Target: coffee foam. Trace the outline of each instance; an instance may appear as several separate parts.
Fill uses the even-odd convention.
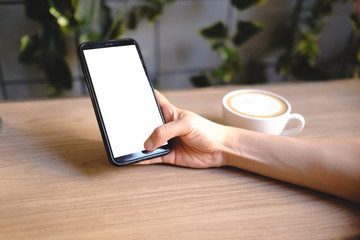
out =
[[[242,92],[233,95],[228,99],[227,104],[232,110],[241,114],[252,117],[259,117],[261,118],[272,117],[280,115],[287,111],[287,107],[286,103],[282,100],[274,96],[265,93],[255,92]]]

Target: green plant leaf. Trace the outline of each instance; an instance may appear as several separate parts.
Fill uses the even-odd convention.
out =
[[[169,1],[165,0],[150,0],[146,1],[142,1],[130,9],[127,15],[126,21],[126,25],[128,29],[132,30],[136,29],[139,23],[142,19],[146,19],[148,22],[152,23],[156,21],[162,13],[165,5],[170,3],[174,1],[173,0]]]
[[[60,26],[65,27],[76,27],[76,21],[74,15],[75,14],[74,1],[72,0],[48,0],[49,6],[49,11],[57,20],[57,22]]]
[[[266,67],[264,63],[257,61],[253,59],[250,59],[245,65],[244,70],[245,68],[244,74],[242,77],[243,81],[241,81],[245,84],[252,84],[265,83],[269,80],[267,80],[266,72],[265,74]]]
[[[122,21],[120,21],[116,23],[115,26],[114,31],[111,33],[110,38],[111,39],[115,38],[119,38],[122,37],[124,29],[124,25]]]
[[[129,11],[127,21],[127,28],[131,30],[135,30],[137,27],[140,20],[138,12],[138,9],[137,8],[133,8],[133,9]]]
[[[316,41],[316,37],[309,34],[303,34],[301,38],[296,45],[295,49],[297,54],[303,58],[301,59],[307,59],[308,64],[313,67],[315,67],[316,63],[316,59],[319,53],[319,51],[318,46]]]
[[[44,68],[45,74],[49,82],[55,91],[49,94],[55,96],[60,94],[62,93],[63,89],[71,89],[72,87],[72,76],[70,71],[66,63],[63,58],[55,58],[51,61],[47,62],[44,66]]]
[[[24,0],[24,3],[25,13],[28,18],[41,22],[50,22],[55,20],[55,18],[50,14],[48,0],[37,0],[36,2],[33,0]]]
[[[40,47],[39,41],[40,43],[40,41],[37,34],[32,34],[34,35],[26,35],[21,38],[21,43],[19,57],[19,61],[22,63],[30,64],[38,61],[35,59],[36,53]]]
[[[306,31],[314,34],[319,34],[322,30],[325,24],[327,19],[326,17],[330,15],[333,11],[333,4],[337,1],[331,0],[319,0],[312,2],[314,3],[308,7],[307,12],[307,16],[305,19],[305,26],[302,27],[308,28],[306,30]]]
[[[356,12],[352,12],[349,16],[349,19],[353,27],[353,31],[355,31],[356,32],[360,30],[360,22],[359,17]]]
[[[212,72],[211,72],[214,77],[224,83],[229,83],[231,80],[233,75],[231,70],[225,62],[224,63],[212,70]]]
[[[45,61],[49,61],[47,60],[58,57],[65,57],[67,53],[67,48],[66,35],[65,33],[60,26],[56,25],[43,25],[38,33],[39,35],[41,50]]]
[[[201,73],[200,75],[192,76],[190,79],[191,83],[196,87],[206,87],[211,86],[211,82],[209,78],[205,73]]]
[[[53,88],[51,95],[59,95],[62,91],[62,89],[70,89],[72,85],[72,78],[71,73],[64,59],[67,49],[65,35],[61,28],[57,25],[52,24],[48,25],[43,24],[38,32],[30,36],[27,35],[22,38],[19,57],[19,60],[24,63],[36,65],[45,72],[46,79]]]
[[[120,37],[123,33],[127,20],[125,8],[120,10],[114,21],[106,0],[24,0],[26,16],[41,23],[39,31],[32,35],[27,35],[22,38],[20,48],[19,61],[28,64],[32,64],[36,65],[44,71],[49,85],[50,95],[59,95],[63,89],[71,89],[72,81],[71,73],[64,59],[67,52],[67,33],[74,33],[78,42],[101,40]],[[146,19],[149,21],[155,21],[162,12],[165,5],[174,0],[149,0],[147,1],[136,1],[133,14],[130,12],[130,19],[128,27],[133,29],[137,27],[138,23],[141,19]]]
[[[310,6],[309,10],[311,14],[312,15],[317,18],[322,18],[331,14],[333,10],[333,4],[337,1],[331,0],[316,0],[318,1],[314,1],[314,3]]]
[[[289,52],[285,52],[279,57],[277,62],[275,68],[277,72],[283,75],[292,71],[292,65],[293,67],[292,59],[288,53]]]
[[[161,0],[148,0],[150,1],[145,1],[143,5],[140,5],[140,15],[144,16],[148,21],[153,22],[161,15],[165,2]]]
[[[20,62],[30,64],[34,64],[40,66],[55,58],[65,57],[67,52],[66,40],[66,36],[59,26],[55,25],[43,25],[38,32],[32,35],[28,35],[24,36],[21,40],[20,52],[19,57]]]
[[[228,66],[232,66],[230,68],[236,71],[238,71],[240,72],[242,67],[241,60],[238,52],[236,48],[227,46],[224,46],[220,48],[217,51]]]
[[[263,30],[264,26],[260,23],[258,22],[238,21],[237,26],[237,31],[233,39],[234,44],[239,47],[240,46],[242,45],[252,37],[258,33]]]
[[[119,14],[113,21],[107,33],[104,38],[105,39],[111,39],[118,38],[122,37],[124,31],[125,25],[125,24],[121,15]]]
[[[325,73],[315,66],[310,65],[308,60],[306,57],[296,56],[295,60],[296,64],[292,67],[292,76],[296,78],[294,79],[299,79],[307,81],[322,80],[324,80],[328,78]]]
[[[78,32],[80,42],[102,40],[111,27],[112,25],[112,18],[110,10],[108,6],[106,5],[105,0],[78,0],[78,4],[75,10],[75,18],[79,25],[79,34]]]
[[[219,21],[221,22],[216,22],[216,23],[211,25],[208,27],[200,29],[200,33],[205,39],[212,40],[226,40],[224,39],[228,38],[228,30],[226,26],[223,22]]]
[[[264,4],[268,1],[264,0],[231,0],[232,5],[235,6],[239,11],[244,10],[254,5],[263,4]]]

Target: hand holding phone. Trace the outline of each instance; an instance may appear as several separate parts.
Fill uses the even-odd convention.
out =
[[[155,128],[165,123],[161,110],[158,105],[139,47],[136,41],[132,39],[117,39],[112,40],[82,43],[79,48],[79,56],[82,68],[99,126],[108,157],[111,163],[117,166],[125,165],[165,155],[171,151],[171,142],[167,142],[159,148],[153,151],[146,151],[143,146],[144,142],[150,135]]]

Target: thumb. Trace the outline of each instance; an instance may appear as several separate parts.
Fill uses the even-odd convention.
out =
[[[167,123],[156,128],[147,140],[145,141],[144,146],[146,150],[150,151],[155,149],[161,146],[168,140],[178,136],[183,136],[189,133],[190,131],[190,124],[186,124],[186,120],[182,119]]]

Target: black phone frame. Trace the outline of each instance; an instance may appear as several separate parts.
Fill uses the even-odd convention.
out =
[[[78,54],[82,70],[89,93],[94,111],[97,119],[98,124],[101,134],[108,158],[111,164],[118,166],[123,166],[158,157],[165,155],[171,152],[173,146],[172,139],[168,140],[166,144],[152,151],[144,151],[133,153],[115,158],[113,154],[111,146],[106,129],[101,113],[101,110],[99,106],[94,88],[84,54],[83,50],[105,48],[110,47],[131,45],[135,45],[142,64],[144,70],[154,97],[162,120],[165,125],[165,121],[161,109],[156,98],[152,83],[148,74],[139,45],[136,40],[129,38],[123,38],[121,39],[114,39],[110,40],[98,41],[85,42],[80,44],[78,50]]]

